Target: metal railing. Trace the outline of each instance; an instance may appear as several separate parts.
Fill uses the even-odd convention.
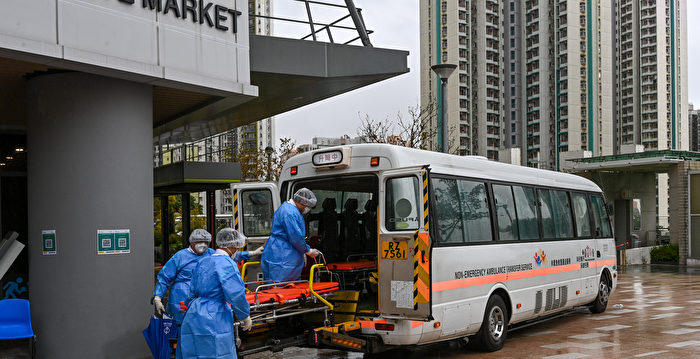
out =
[[[309,31],[298,37],[303,40],[310,39],[314,41],[319,41],[320,34],[325,34],[331,43],[336,43],[337,36],[334,38],[334,31],[349,31],[356,32],[358,35],[342,42],[344,44],[350,44],[360,39],[364,46],[372,47],[369,36],[373,31],[367,29],[363,20],[360,8],[356,8],[352,0],[344,0],[344,4],[334,3],[326,1],[308,0],[289,0],[292,2],[303,3],[306,19],[297,19],[253,13],[249,13],[249,17],[253,19],[264,19],[283,23],[309,25]],[[315,16],[320,12],[327,12],[330,8],[337,9],[347,9],[347,14],[329,22],[321,22],[314,20]],[[271,35],[285,37],[290,34],[276,33]],[[344,24],[350,20],[352,21],[352,26]],[[316,14],[311,9],[317,9]]]
[[[239,149],[239,137],[236,130],[232,130],[204,138],[194,142],[172,145],[155,145],[153,155],[153,164],[155,168],[173,163],[184,162],[234,162],[237,157]],[[253,140],[253,146],[256,140]],[[246,141],[244,140],[244,146]]]

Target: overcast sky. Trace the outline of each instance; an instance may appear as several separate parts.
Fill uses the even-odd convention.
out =
[[[369,36],[374,47],[406,50],[410,52],[408,63],[411,72],[276,116],[275,126],[277,145],[280,138],[292,138],[297,145],[311,143],[312,137],[338,137],[345,134],[355,138],[360,122],[360,116],[369,115],[372,119],[381,120],[386,118],[395,119],[398,112],[406,115],[409,107],[419,105],[420,101],[419,64],[419,27],[418,0],[354,0],[355,5],[361,9],[367,28],[375,32]],[[689,102],[700,105],[700,68],[697,64],[700,59],[700,36],[688,36],[688,44]],[[305,9],[302,2],[283,0],[274,0],[273,12],[275,16],[301,19],[305,16]],[[327,8],[312,7],[312,14],[316,22],[327,23],[347,14],[341,10],[335,11]],[[692,14],[700,14],[700,0],[687,0],[688,10],[688,34],[697,34],[700,25],[691,20],[697,18]],[[296,28],[275,22],[273,25],[275,33],[308,33],[308,27]],[[343,0],[328,0],[343,5]]]

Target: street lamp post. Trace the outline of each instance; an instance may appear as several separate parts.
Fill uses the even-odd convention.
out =
[[[447,111],[447,82],[449,77],[458,66],[454,64],[437,64],[430,67],[441,79],[442,96],[441,113],[441,124],[440,128],[442,136],[442,147],[441,149],[443,153],[448,153],[448,131],[449,127],[447,122],[448,118]]]
[[[270,181],[271,179],[271,156],[274,151],[274,150],[271,146],[267,146],[264,150],[267,156],[267,181]]]

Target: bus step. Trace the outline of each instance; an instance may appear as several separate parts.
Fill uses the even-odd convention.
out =
[[[346,323],[342,323],[337,326],[331,327],[324,327],[315,329],[311,334],[310,343],[313,346],[325,346],[339,348],[352,351],[365,352],[367,347],[367,341],[362,339],[356,338],[347,334],[340,333],[339,327]],[[359,322],[350,322],[355,324],[359,330]]]

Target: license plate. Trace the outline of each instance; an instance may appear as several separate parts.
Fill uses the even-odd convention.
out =
[[[382,241],[382,259],[395,259],[402,260],[407,259],[408,243],[404,241]]]

